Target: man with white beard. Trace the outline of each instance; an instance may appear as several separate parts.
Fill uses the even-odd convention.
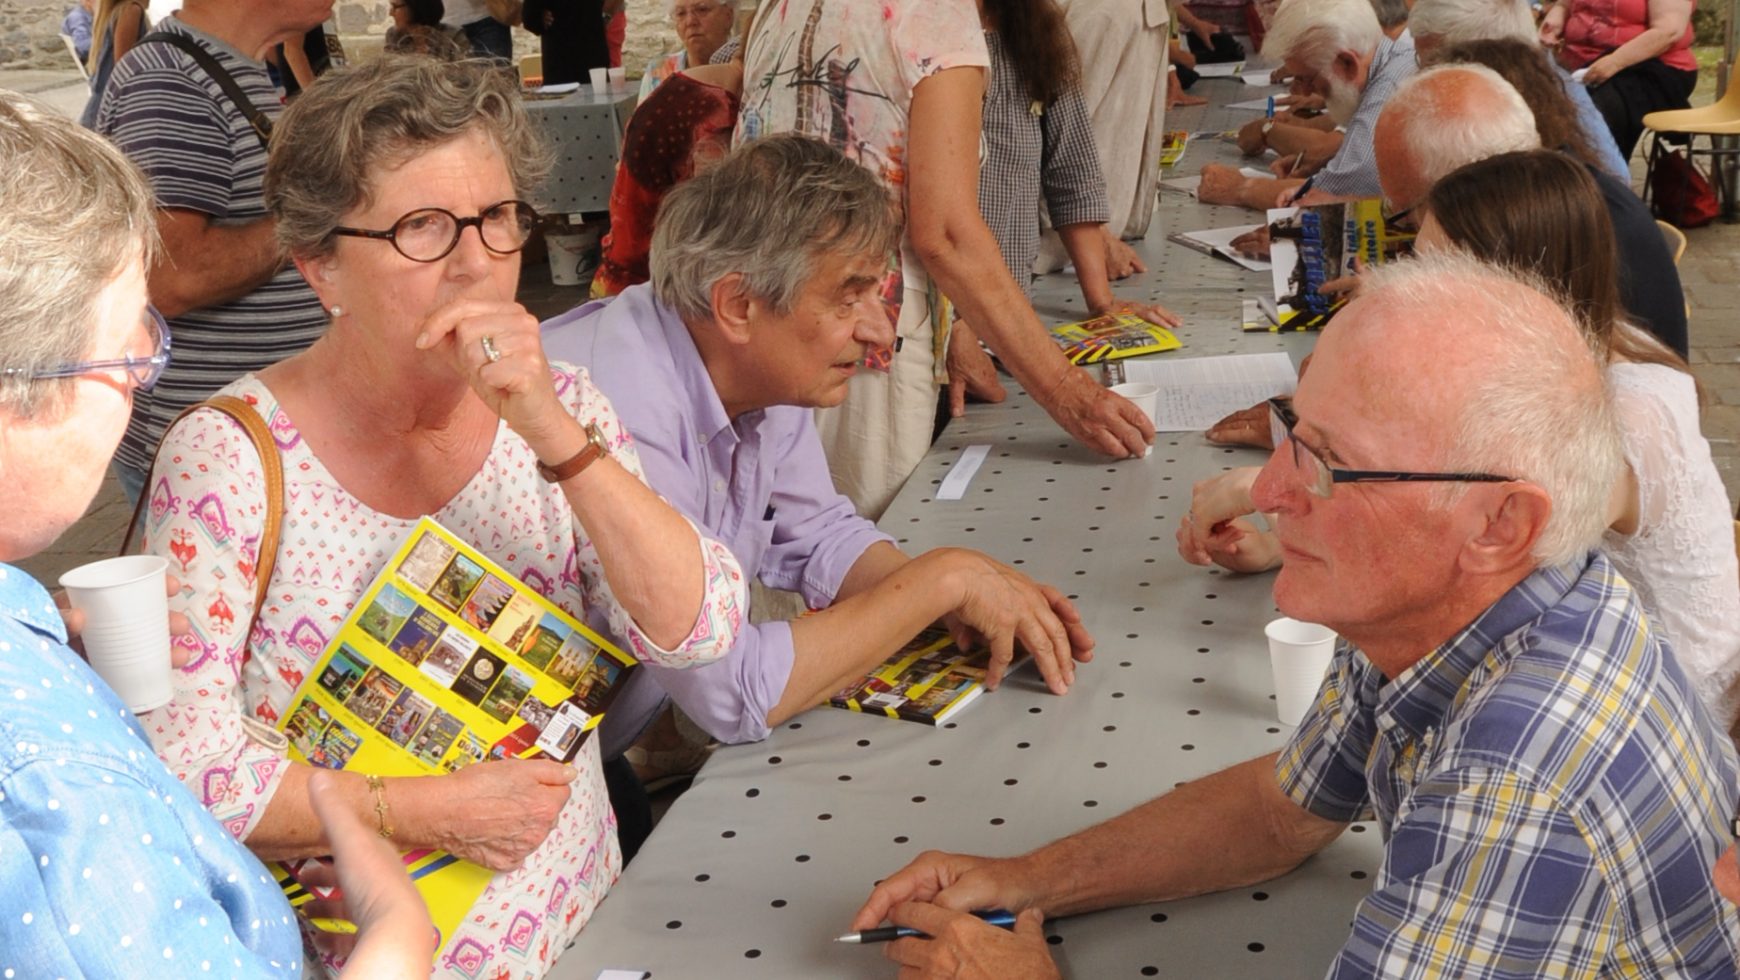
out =
[[[1292,203],[1313,204],[1329,200],[1374,197],[1380,194],[1371,139],[1376,120],[1390,94],[1417,70],[1413,40],[1405,31],[1392,40],[1382,29],[1368,0],[1286,0],[1277,11],[1261,50],[1265,60],[1281,63],[1296,93],[1322,95],[1328,115],[1346,130],[1338,150],[1313,172],[1308,151],[1297,173],[1290,166],[1299,156],[1298,149],[1277,144],[1276,178],[1247,178],[1231,167],[1214,163],[1203,167],[1199,198],[1206,203],[1241,205],[1260,210]]]

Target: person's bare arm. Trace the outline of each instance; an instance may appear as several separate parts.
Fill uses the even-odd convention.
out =
[[[912,243],[930,276],[980,333],[1030,395],[1073,437],[1097,451],[1116,457],[1142,456],[1153,436],[1152,424],[1137,406],[1103,388],[1084,371],[1070,364],[1050,337],[1005,266],[996,242],[977,208],[977,153],[985,75],[978,68],[957,68],[940,71],[920,82],[913,94],[907,157],[907,212]]]
[[[1292,192],[1304,184],[1304,180],[1247,177],[1230,167],[1219,164],[1204,165],[1198,196],[1202,203],[1224,205],[1238,205],[1262,212],[1278,206],[1283,193]]]
[[[1132,904],[1170,900],[1248,885],[1283,875],[1332,842],[1346,825],[1315,816],[1287,798],[1274,779],[1276,755],[1272,753],[1191,782],[1119,816],[1018,858],[992,859],[928,852],[877,886],[854,920],[853,928],[869,928],[881,922],[895,906],[908,901],[931,901],[953,910],[1041,908],[1048,917]]]
[[[1669,50],[1684,34],[1693,9],[1693,0],[1648,0],[1648,28],[1616,49],[1597,59],[1589,65],[1583,82],[1588,85],[1600,84],[1624,69],[1659,56]]]
[[[166,317],[173,318],[195,309],[222,304],[248,294],[276,274],[284,260],[275,233],[275,222],[269,216],[241,225],[222,226],[213,223],[209,215],[189,209],[163,207],[156,212],[162,246],[149,273],[149,290],[154,304]]]
[[[1272,128],[1266,138],[1267,145],[1276,151],[1281,158],[1288,159],[1303,153],[1303,158],[1298,167],[1291,172],[1292,176],[1304,177],[1320,169],[1339,151],[1343,141],[1342,133],[1332,131],[1324,131],[1304,125],[1279,124]]]
[[[1084,300],[1091,315],[1130,312],[1160,326],[1175,327],[1182,323],[1179,317],[1161,305],[1119,300],[1111,289],[1104,245],[1103,225],[1095,223],[1079,223],[1061,226],[1056,229],[1073,263]]]
[[[282,49],[285,65],[294,77],[299,88],[305,92],[314,82],[317,77],[299,40],[285,43]]]
[[[113,63],[118,63],[132,48],[141,36],[141,29],[144,25],[145,7],[136,3],[123,6],[116,16],[111,26],[113,41]]]

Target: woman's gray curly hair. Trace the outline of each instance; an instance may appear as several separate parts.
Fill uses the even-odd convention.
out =
[[[422,55],[389,53],[364,64],[330,70],[286,109],[275,127],[263,186],[265,204],[277,221],[278,240],[293,254],[310,259],[331,253],[332,231],[352,209],[367,207],[384,171],[467,133],[482,132],[501,152],[518,197],[526,199],[549,171],[553,155],[525,113],[514,74],[485,59],[444,60]]]

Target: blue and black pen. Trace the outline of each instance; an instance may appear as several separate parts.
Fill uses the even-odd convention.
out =
[[[898,926],[886,926],[838,936],[834,941],[838,943],[863,944],[887,942],[902,938],[913,937],[931,938],[926,934],[914,928]],[[1015,913],[1005,910],[985,910],[970,913],[988,924],[1012,930],[1016,919]]]

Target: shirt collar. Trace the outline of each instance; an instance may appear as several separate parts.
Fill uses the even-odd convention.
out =
[[[624,290],[620,300],[630,300],[637,308],[636,319],[644,323],[648,317],[659,325],[676,372],[676,381],[688,405],[687,415],[694,425],[697,438],[702,444],[709,444],[722,433],[729,433],[733,440],[737,435],[688,327],[677,313],[656,300],[649,286],[643,284]],[[740,422],[747,426],[757,425],[763,414],[759,411],[744,414]],[[638,315],[640,309],[646,310],[645,316]]]
[[[1539,618],[1544,611],[1559,604],[1591,565],[1590,556],[1563,566],[1538,569],[1509,590],[1454,637],[1402,672],[1379,691],[1376,710],[1380,728],[1394,728],[1417,740],[1443,723],[1474,670],[1496,649],[1504,638]]]
[[[36,631],[47,635],[63,644],[67,641],[64,622],[48,592],[24,571],[0,562],[0,617],[8,618]]]
[[[1389,63],[1390,59],[1400,57],[1410,61],[1414,59],[1414,43],[1410,32],[1406,28],[1397,38],[1393,39],[1381,34],[1372,65],[1368,70],[1368,75],[1376,75]]]

